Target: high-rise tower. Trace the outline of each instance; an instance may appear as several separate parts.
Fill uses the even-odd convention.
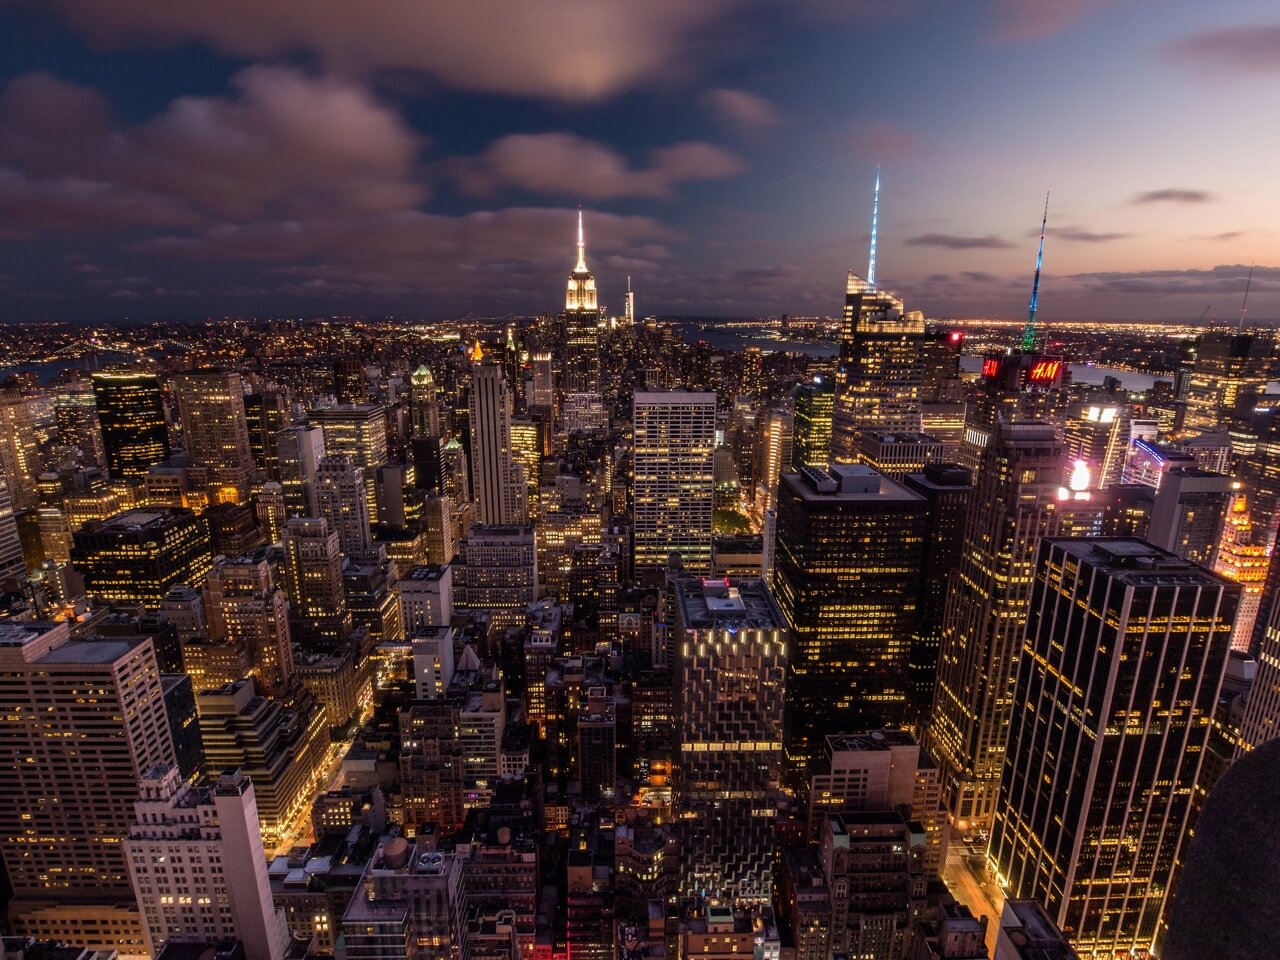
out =
[[[600,388],[599,375],[599,312],[595,279],[587,268],[582,213],[578,211],[577,260],[568,280],[564,318],[564,389],[566,393],[598,393]]]
[[[239,373],[232,371],[202,370],[179,374],[175,379],[184,438],[192,466],[209,468],[210,501],[241,503],[246,501],[255,469],[249,437],[242,380]]]
[[[512,455],[511,438],[511,402],[502,366],[491,362],[473,364],[469,414],[471,438],[473,484],[476,501],[476,521],[485,524],[519,524],[527,520],[527,497],[523,469],[517,467]]]
[[[156,375],[140,371],[104,371],[92,374],[94,394],[106,455],[108,471],[112,477],[138,477],[145,474],[150,466],[165,460],[171,455],[160,387]]]
[[[1148,956],[1187,828],[1189,810],[1226,664],[1239,587],[1195,565],[1138,539],[1052,538],[1041,542],[1013,701],[1014,707],[989,854],[995,873],[1011,897],[1039,899],[1083,957]]]
[[[866,428],[884,432],[919,432],[921,423],[921,399],[924,371],[925,326],[922,313],[904,311],[902,300],[877,288],[875,282],[879,179],[877,171],[872,240],[867,279],[859,278],[851,269],[847,277],[842,338],[836,372],[836,387],[832,431],[832,461],[847,463],[858,462],[862,433]]]

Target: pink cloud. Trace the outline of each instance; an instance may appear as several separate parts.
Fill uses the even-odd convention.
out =
[[[1043,39],[1073,28],[1080,22],[1110,6],[1114,5],[1120,0],[995,0],[993,15],[995,19],[994,39],[1001,43],[1019,43]]]
[[[502,188],[510,187],[529,192],[592,199],[604,199],[629,196],[663,198],[671,196],[675,185],[685,181],[729,178],[744,169],[740,159],[721,148],[702,142],[687,142],[650,150],[648,166],[633,168],[623,156],[607,146],[567,133],[515,134],[499,138],[477,157],[452,161],[446,165],[466,192],[489,197]]]
[[[703,101],[722,121],[731,126],[751,130],[765,129],[778,125],[783,118],[771,101],[757,94],[742,90],[723,88],[716,88],[707,91],[703,96]]]

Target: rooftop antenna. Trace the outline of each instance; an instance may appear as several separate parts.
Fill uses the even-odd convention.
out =
[[[876,264],[878,221],[878,199],[880,184],[880,167],[877,163],[876,176],[873,197],[873,211],[869,255],[869,263],[867,275],[867,284],[874,289],[876,285]]]
[[[1047,190],[1044,212],[1039,240],[1039,244],[1032,290],[1029,304],[1027,322],[1022,336],[1021,349],[1025,352],[1032,352],[1035,348],[1035,325],[1038,306],[1038,296],[1040,283],[1049,198],[1049,194]]]
[[[1238,330],[1243,331],[1244,327],[1245,317],[1247,310],[1247,302],[1253,273],[1255,264],[1251,263],[1250,269],[1247,279],[1243,297],[1238,325]]]

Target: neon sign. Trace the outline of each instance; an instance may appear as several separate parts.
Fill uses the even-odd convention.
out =
[[[1062,366],[1062,360],[1039,360],[1030,367],[1027,374],[1027,382],[1039,383],[1055,381],[1060,373]]]
[[[982,367],[982,375],[986,377],[995,377],[999,374],[1000,366],[1000,359],[992,357],[984,359]]]

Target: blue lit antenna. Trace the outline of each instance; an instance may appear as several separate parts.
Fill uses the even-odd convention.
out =
[[[1035,326],[1038,303],[1038,297],[1043,257],[1049,193],[1046,191],[1046,198],[1033,284],[1029,305],[1028,316],[1022,339],[1021,347],[1024,352],[1032,352],[1035,348]]]
[[[870,241],[869,263],[866,281],[870,287],[875,288],[878,218],[878,199],[880,184],[880,165],[876,166],[876,177],[873,198],[873,211]]]

